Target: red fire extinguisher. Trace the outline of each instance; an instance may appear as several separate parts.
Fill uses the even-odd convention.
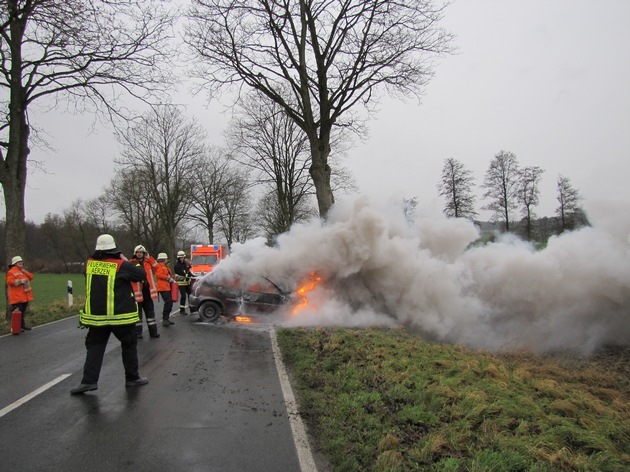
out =
[[[22,313],[19,308],[17,308],[12,312],[11,317],[11,334],[14,335],[19,335],[21,332]]]
[[[178,301],[179,289],[179,287],[176,282],[171,282],[171,294],[172,300],[174,303]]]

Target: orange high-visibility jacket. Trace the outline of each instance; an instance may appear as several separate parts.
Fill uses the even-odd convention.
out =
[[[173,275],[171,270],[166,264],[162,262],[158,262],[158,266],[156,272],[157,284],[157,288],[158,292],[169,291],[171,290],[171,286],[170,281],[173,280]]]
[[[30,281],[34,278],[33,274],[16,266],[13,266],[7,271],[5,279],[8,291],[9,304],[16,304],[28,302],[34,299],[31,287]]]
[[[157,269],[158,263],[153,257],[149,256],[148,258],[146,257],[141,261],[135,258],[130,259],[130,262],[141,265],[144,269],[147,275],[146,279],[149,286],[151,299],[157,300],[158,294],[155,273]],[[141,303],[144,299],[142,293],[143,289],[143,282],[134,282],[132,284],[136,301]]]

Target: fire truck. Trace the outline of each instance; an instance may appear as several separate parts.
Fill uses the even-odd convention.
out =
[[[213,267],[222,259],[226,257],[228,252],[226,245],[214,245],[192,244],[190,254],[191,271],[197,275],[204,275],[212,271]]]

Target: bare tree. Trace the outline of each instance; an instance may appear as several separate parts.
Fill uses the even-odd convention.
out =
[[[164,105],[154,108],[142,118],[140,122],[119,135],[123,148],[122,155],[116,162],[124,172],[139,171],[143,176],[141,181],[137,182],[140,191],[146,194],[147,205],[154,207],[154,213],[160,224],[160,239],[157,247],[153,246],[153,251],[162,248],[172,253],[176,247],[177,230],[186,217],[193,201],[193,188],[191,184],[191,177],[198,175],[198,165],[206,154],[205,135],[201,128],[191,120],[187,120],[176,106]]]
[[[420,96],[432,74],[431,58],[449,51],[450,36],[437,26],[445,7],[430,0],[401,1],[389,0],[331,0],[327,1],[229,0],[193,0],[186,40],[192,50],[198,67],[193,72],[211,96],[224,87],[246,88],[258,91],[283,108],[288,116],[307,134],[310,151],[310,174],[314,182],[320,216],[325,217],[334,201],[329,161],[331,135],[335,127],[356,128],[358,121],[357,108],[364,105],[370,111],[381,89],[400,96]]]
[[[84,203],[84,213],[86,218],[94,227],[98,229],[99,234],[104,233],[112,233],[114,229],[114,215],[110,204],[106,195],[102,193],[102,195],[94,199],[88,201]]]
[[[85,202],[79,199],[74,201],[70,207],[64,211],[62,216],[54,214],[47,214],[41,228],[43,236],[47,242],[48,252],[47,256],[53,255],[63,263],[66,272],[72,272],[72,264],[84,261],[93,251],[95,241],[101,229],[92,224],[87,215]]]
[[[418,197],[413,197],[411,198],[403,198],[402,205],[403,214],[406,221],[410,224],[414,223],[416,215],[416,211],[418,203]]]
[[[523,216],[525,220],[526,234],[528,240],[532,239],[533,220],[536,216],[533,210],[539,203],[539,186],[540,180],[544,171],[539,166],[528,166],[520,170],[520,183],[518,193],[518,199],[521,206]]]
[[[449,158],[444,161],[444,165],[442,171],[441,181],[438,185],[439,195],[444,196],[446,200],[446,204],[443,211],[447,216],[457,218],[467,218],[472,219],[478,214],[474,209],[475,198],[472,189],[474,182],[474,178],[471,171],[467,169],[461,162],[453,158]]]
[[[65,0],[6,0],[0,6],[0,83],[3,91],[0,97],[0,106],[5,107],[0,124],[0,178],[5,198],[7,233],[6,254],[22,253],[25,248],[25,217],[24,202],[30,139],[32,126],[28,111],[34,102],[41,101],[49,105],[73,103],[116,114],[119,109],[116,104],[116,97],[122,92],[144,100],[150,93],[164,90],[170,79],[170,68],[158,68],[157,64],[169,55],[167,30],[172,21],[159,0]],[[45,102],[46,97],[56,101]]]
[[[559,174],[557,182],[557,198],[559,205],[556,210],[556,214],[559,216],[561,225],[560,232],[574,229],[579,226],[583,226],[589,224],[585,214],[580,204],[582,198],[578,191],[572,185],[569,179]]]
[[[485,176],[484,183],[482,187],[486,189],[483,197],[491,201],[482,208],[493,211],[493,221],[503,221],[505,226],[506,231],[510,232],[510,219],[511,211],[517,209],[517,196],[519,188],[519,169],[516,156],[513,152],[500,151],[491,162]]]
[[[241,169],[237,169],[231,168],[227,173],[225,191],[221,193],[221,210],[218,216],[221,232],[224,236],[229,249],[235,241],[242,242],[252,236],[253,230],[253,224],[252,215],[250,214],[251,200],[248,190],[250,186],[246,173]]]
[[[193,188],[191,211],[187,216],[187,220],[204,228],[208,238],[208,243],[213,244],[215,240],[215,234],[219,224],[219,219],[223,211],[227,193],[229,192],[233,173],[229,159],[227,159],[225,150],[218,148],[211,148],[208,153],[198,164],[197,175],[202,175],[204,179],[197,179]]]
[[[146,190],[149,184],[149,179],[142,169],[133,169],[123,172],[119,172],[110,184],[106,192],[107,199],[110,204],[120,226],[125,228],[134,244],[141,243],[150,248],[156,247],[160,244],[161,236],[161,224],[155,204],[151,200],[150,195]]]
[[[244,103],[237,118],[232,123],[227,133],[234,160],[253,171],[252,183],[261,184],[266,194],[266,203],[262,208],[269,208],[269,215],[265,215],[266,227],[273,235],[288,231],[292,224],[312,216],[313,212],[310,208],[309,197],[314,194],[314,187],[309,175],[308,140],[303,131],[288,117],[283,109],[269,100],[251,98]],[[270,197],[274,198],[276,202],[270,202]]]

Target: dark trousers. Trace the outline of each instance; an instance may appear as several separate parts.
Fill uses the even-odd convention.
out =
[[[172,311],[173,302],[172,297],[170,289],[169,291],[160,291],[159,293],[162,298],[164,302],[164,306],[162,316],[163,321],[169,320],[171,309]]]
[[[180,313],[183,314],[185,313],[185,309],[186,305],[187,297],[191,292],[191,290],[190,285],[179,285],[179,292],[180,296],[179,298],[180,302],[179,303]]]
[[[122,360],[124,367],[126,381],[139,379],[138,369],[137,342],[134,324],[129,325],[93,327],[90,327],[86,336],[85,343],[87,351],[83,374],[82,383],[87,384],[94,384],[98,383],[104,355],[111,332],[120,341],[122,349]]]
[[[139,320],[136,324],[136,330],[137,334],[142,334],[143,330],[143,312],[146,319],[147,325],[150,335],[154,336],[157,334],[157,330],[155,310],[154,303],[150,296],[145,296],[143,301],[138,303]]]
[[[12,304],[11,307],[11,311],[18,309],[20,310],[22,314],[21,321],[21,328],[23,328],[26,326],[25,323],[25,318],[26,312],[29,302],[25,302],[17,304]]]

